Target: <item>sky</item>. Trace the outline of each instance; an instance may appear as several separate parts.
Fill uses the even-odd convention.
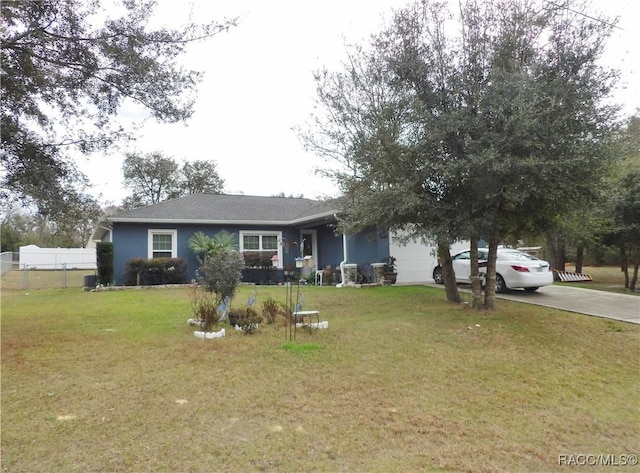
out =
[[[194,0],[182,2],[158,0],[158,7],[152,21],[174,26],[184,24],[191,18],[201,22],[238,17],[239,25],[203,43],[192,45],[183,59],[185,66],[205,72],[198,89],[194,115],[186,123],[158,124],[148,118],[139,130],[137,140],[112,151],[79,159],[78,166],[88,177],[93,186],[90,191],[103,205],[117,204],[130,192],[122,187],[122,163],[126,152],[150,153],[157,151],[180,162],[187,160],[215,160],[219,174],[225,181],[224,193],[268,196],[282,193],[314,199],[335,196],[339,192],[333,182],[316,174],[315,169],[331,165],[304,149],[294,128],[308,122],[313,111],[315,95],[313,72],[321,69],[340,70],[347,51],[345,43],[364,43],[369,36],[381,29],[392,10],[406,4],[399,0],[326,0],[322,2],[243,0]],[[628,116],[640,107],[640,4],[637,0],[594,0],[591,5],[610,16],[620,16],[618,27],[611,36],[605,58],[607,65],[621,70],[620,90],[616,93],[616,101],[624,105],[623,112]],[[144,115],[141,110],[125,107],[121,113],[122,120],[140,119]]]

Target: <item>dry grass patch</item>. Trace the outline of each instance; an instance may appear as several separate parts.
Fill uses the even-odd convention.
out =
[[[572,286],[618,293],[635,294],[640,295],[640,292],[633,293],[625,290],[624,285],[624,275],[619,266],[589,266],[583,268],[583,273],[591,276],[593,281],[577,283],[564,283]],[[575,267],[568,265],[566,271],[575,271]],[[629,274],[632,277],[632,268]]]
[[[93,293],[69,290],[2,293],[2,466],[4,471],[160,472],[179,471],[381,471],[561,471],[557,464],[558,454],[597,453],[636,453],[640,438],[637,402],[640,344],[640,326],[503,301],[494,313],[482,313],[445,303],[442,290],[423,287],[382,287],[363,289],[305,288],[305,308],[319,308],[322,319],[330,321],[329,330],[297,331],[295,342],[287,339],[287,331],[277,325],[265,325],[253,336],[229,330],[223,340],[197,340],[185,321],[190,317],[187,289]],[[284,300],[284,288],[258,288],[258,303],[268,296]],[[247,287],[235,300],[246,301]]]

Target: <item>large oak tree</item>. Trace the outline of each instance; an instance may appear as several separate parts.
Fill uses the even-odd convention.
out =
[[[176,122],[189,118],[193,111],[194,93],[200,77],[198,72],[184,69],[177,61],[189,43],[207,38],[229,28],[233,21],[190,24],[181,29],[149,27],[155,4],[152,0],[105,2],[97,0],[3,0],[0,4],[2,61],[0,109],[2,184],[6,198],[9,193],[36,204],[43,214],[64,203],[65,194],[80,177],[70,158],[72,151],[87,153],[107,147],[128,133],[114,120],[123,104],[128,101],[143,107],[156,119],[163,122]],[[112,11],[120,13],[110,17]]]
[[[309,148],[340,163],[330,171],[347,196],[341,225],[349,231],[375,225],[384,228],[403,228],[414,236],[438,238],[443,249],[447,240],[470,240],[474,256],[480,238],[489,242],[486,296],[482,302],[476,257],[471,267],[475,305],[493,309],[496,248],[501,240],[521,233],[546,230],[557,214],[575,200],[585,198],[597,184],[610,159],[609,134],[615,126],[615,108],[605,104],[617,74],[598,65],[612,24],[583,11],[579,5],[519,0],[461,2],[457,15],[450,14],[445,3],[425,0],[394,12],[390,26],[373,37],[369,45],[352,48],[343,71],[318,73],[318,111],[303,138]],[[446,266],[447,281],[453,281]]]

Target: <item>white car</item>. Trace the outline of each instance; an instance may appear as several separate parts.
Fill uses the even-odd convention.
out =
[[[555,279],[549,263],[522,251],[506,248],[498,248],[496,264],[496,292],[500,293],[513,288],[523,288],[527,291],[534,292],[540,287],[552,285]],[[457,282],[470,283],[470,250],[465,250],[452,255],[452,262]],[[486,273],[486,264],[488,257],[488,248],[478,248],[478,255],[479,265],[485,264],[485,266],[479,268],[480,273]],[[443,268],[439,265],[433,270],[433,278],[437,284],[444,284]]]

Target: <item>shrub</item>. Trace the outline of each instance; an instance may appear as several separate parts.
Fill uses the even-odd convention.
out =
[[[98,284],[107,285],[112,284],[114,272],[113,263],[113,243],[109,242],[100,242],[96,244],[97,270],[97,274]]]
[[[234,309],[230,311],[229,318],[230,322],[240,327],[245,334],[252,334],[258,331],[258,324],[262,322],[262,317],[259,316],[256,310],[250,307],[245,308]]]
[[[131,258],[125,263],[124,280],[125,285],[150,285],[173,284],[185,283],[185,275],[187,268],[187,263],[185,258],[155,258],[151,259],[145,258]]]
[[[262,315],[265,320],[267,324],[272,324],[276,321],[278,314],[280,311],[280,304],[274,299],[269,297],[262,302]]]
[[[243,251],[244,263],[245,268],[272,268],[273,264],[271,259],[276,252],[271,251]]]
[[[219,300],[223,300],[228,296],[230,301],[235,293],[241,278],[244,263],[242,255],[238,252],[234,250],[212,252],[206,255],[200,270],[203,274],[204,283],[207,290],[216,293]]]
[[[316,278],[317,271],[313,270],[304,278],[307,284],[309,285],[316,284],[317,279]]]
[[[242,253],[244,260],[244,267],[242,271],[242,281],[258,284],[275,284],[280,278],[280,272],[274,267],[271,259],[276,253],[273,251],[246,251]]]
[[[190,292],[191,309],[194,317],[200,321],[200,327],[205,331],[210,331],[212,327],[218,323],[220,315],[217,312],[218,301],[213,293],[208,292],[197,286],[193,285]]]
[[[278,282],[282,282],[283,278],[282,270],[275,268],[245,268],[242,271],[242,281],[248,283],[253,283],[257,285],[268,285],[277,284]]]

